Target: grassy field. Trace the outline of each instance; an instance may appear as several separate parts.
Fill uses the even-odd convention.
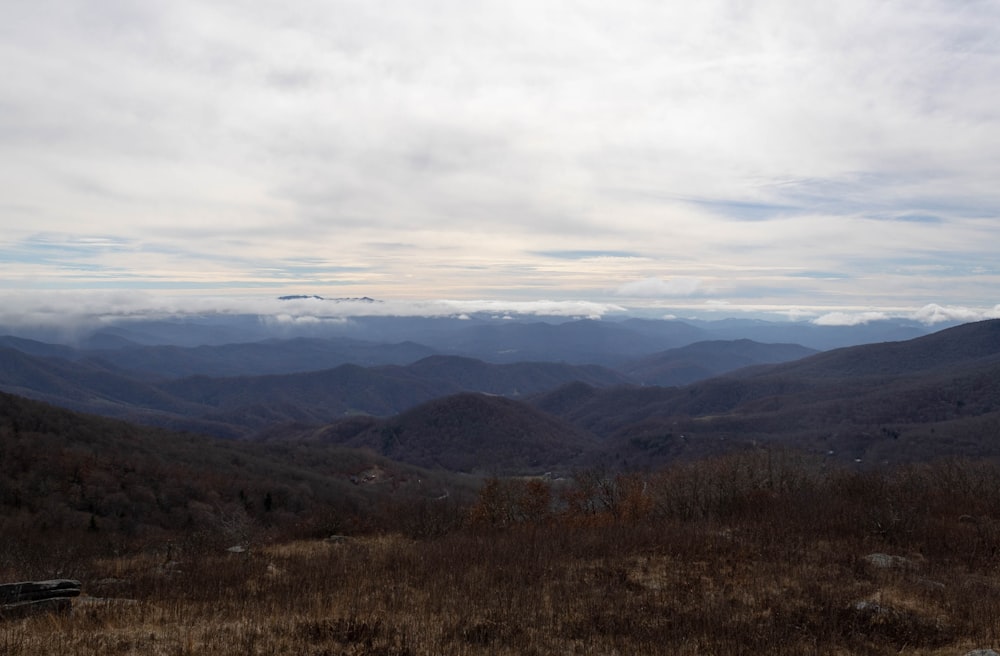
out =
[[[44,616],[0,623],[0,652],[9,656],[83,654],[337,655],[342,654],[957,654],[1000,645],[1000,467],[971,463],[948,463],[883,473],[827,472],[767,453],[673,467],[649,476],[587,477],[562,487],[536,481],[492,481],[459,527],[417,538],[398,533],[370,534],[330,540],[252,542],[243,554],[206,546],[145,547],[124,553],[74,552],[64,544],[27,562],[10,555],[0,561],[1,580],[59,575],[81,579],[85,593],[69,617]]]

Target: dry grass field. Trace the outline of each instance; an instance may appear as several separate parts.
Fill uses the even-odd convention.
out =
[[[0,623],[0,653],[11,656],[83,654],[236,655],[581,654],[959,654],[1000,644],[1000,467],[970,463],[947,463],[886,473],[826,472],[768,455],[741,456],[675,467],[647,476],[590,477],[562,487],[536,481],[491,481],[461,527],[418,538],[396,532],[325,540],[252,542],[243,554],[212,547],[152,547],[120,553],[69,556],[64,545],[21,566],[10,552],[0,563],[2,581],[27,571],[35,578],[58,575],[81,579],[84,591],[69,617],[42,616]]]

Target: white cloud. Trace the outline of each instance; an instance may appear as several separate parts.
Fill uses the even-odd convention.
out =
[[[873,311],[855,313],[843,312],[838,312],[827,313],[813,320],[812,323],[822,326],[853,326],[862,325],[876,321],[886,320],[891,317],[885,313]]]
[[[263,317],[263,323],[278,326],[316,326],[326,324],[332,324],[341,325],[347,323],[348,319],[345,317],[319,317],[308,315],[294,315],[283,313]]]
[[[320,299],[312,297],[281,300],[275,297],[207,296],[167,296],[142,293],[84,293],[49,293],[25,295],[11,295],[0,313],[0,326],[47,326],[70,325],[86,327],[112,321],[206,315],[256,315],[272,325],[303,325],[325,323],[342,323],[351,317],[374,316],[453,317],[467,320],[472,313],[485,313],[498,316],[545,316],[569,318],[600,318],[608,314],[626,312],[622,306],[584,301],[516,301],[476,300],[379,301]]]
[[[777,313],[786,316],[789,320],[798,321],[812,317],[814,317],[816,313],[812,310],[808,310],[797,307],[792,307]]]
[[[837,311],[827,313],[813,320],[813,324],[831,326],[851,326],[865,324],[870,322],[894,318],[903,318],[916,320],[929,325],[946,322],[969,322],[1000,318],[1000,305],[990,308],[974,308],[955,306],[944,306],[936,304],[929,304],[915,311],[899,311],[890,313],[874,311],[854,312]]]
[[[945,0],[817,3],[770,0],[764,2],[626,3],[433,0],[430,5],[394,0],[377,5],[342,0],[236,4],[203,0],[91,3],[80,0],[35,0],[6,6],[0,36],[6,78],[0,88],[0,199],[0,287],[7,290],[125,288],[168,289],[172,281],[206,292],[274,285],[384,298],[661,299],[723,289],[734,304],[920,306],[937,299],[976,306],[995,303],[1000,164],[999,60],[1000,5]],[[552,262],[537,254],[554,250],[635,253],[635,259]],[[747,272],[776,266],[837,273],[796,279],[779,272],[741,288]],[[37,234],[62,235],[67,248],[56,254],[51,243],[26,247]],[[323,271],[287,264],[297,258],[329,261]],[[938,269],[934,276],[911,268],[915,260]],[[615,293],[606,280],[632,280]]]
[[[459,316],[477,312],[500,314],[505,313],[523,315],[564,317],[576,317],[599,318],[610,313],[624,312],[625,308],[615,304],[580,301],[551,301],[547,300],[525,301],[474,300],[442,300],[423,303],[393,303],[387,304],[396,311],[414,314],[426,313],[430,316]]]
[[[0,311],[0,327],[18,334],[40,329],[71,339],[107,324],[138,320],[229,315],[249,315],[276,329],[345,324],[354,317],[373,316],[396,317],[447,317],[467,320],[477,314],[496,318],[539,317],[602,319],[611,316],[635,315],[674,319],[680,316],[703,318],[727,316],[781,317],[795,321],[811,317],[813,324],[827,326],[855,326],[886,319],[910,319],[929,324],[1000,319],[1000,305],[979,308],[962,306],[930,304],[918,309],[902,308],[880,311],[850,307],[794,306],[775,304],[746,304],[717,299],[689,303],[644,299],[634,305],[585,301],[421,300],[390,300],[371,302],[356,300],[325,300],[311,297],[281,300],[274,296],[168,295],[127,291],[83,292],[44,292],[8,295]]]
[[[928,304],[912,314],[913,318],[926,324],[933,324],[945,322],[968,322],[1000,318],[1000,303],[990,309],[976,309],[964,307],[948,306],[943,306],[936,304]]]

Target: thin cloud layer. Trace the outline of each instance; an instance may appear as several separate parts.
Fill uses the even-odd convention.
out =
[[[476,313],[502,317],[508,315],[597,319],[607,315],[627,312],[619,305],[581,301],[548,301],[447,300],[429,301],[385,301],[366,298],[324,298],[312,295],[283,299],[277,297],[201,296],[169,296],[161,294],[122,292],[97,292],[71,293],[62,292],[39,295],[12,294],[0,312],[0,326],[51,326],[63,324],[92,328],[106,322],[223,315],[250,315],[275,325],[302,325],[324,323],[341,323],[353,317],[466,317]]]
[[[812,323],[822,326],[854,326],[867,324],[876,321],[886,320],[891,317],[885,313],[881,312],[863,312],[859,313],[837,312],[830,312],[814,319]]]
[[[1000,318],[1000,304],[992,308],[979,310],[965,307],[944,307],[934,304],[930,304],[915,312],[913,318],[927,324],[934,324],[946,322],[969,322]]]
[[[123,291],[83,292],[10,293],[0,311],[0,331],[30,334],[37,329],[70,341],[108,325],[151,320],[179,320],[212,321],[216,318],[249,317],[276,331],[341,326],[358,317],[412,317],[468,319],[474,315],[502,319],[531,317],[565,319],[613,319],[632,314],[655,318],[684,320],[688,318],[715,319],[731,316],[743,316],[779,321],[806,321],[823,326],[856,326],[883,320],[912,320],[928,325],[1000,319],[1000,305],[985,307],[943,306],[932,303],[920,308],[896,308],[880,311],[851,308],[829,311],[820,306],[790,307],[781,305],[739,304],[716,300],[667,299],[649,307],[585,301],[422,300],[418,301],[381,300],[368,298],[326,298],[310,294],[284,298],[272,296],[222,296],[192,295],[176,296],[159,293]],[[656,308],[672,308],[666,313]]]
[[[0,49],[5,64],[0,131],[0,294],[113,290],[146,292],[150,311],[185,292],[210,298],[308,292],[337,297],[366,296],[408,303],[434,299],[493,299],[508,303],[656,304],[687,296],[762,308],[816,307],[825,321],[854,320],[833,313],[869,306],[874,313],[927,306],[991,308],[997,303],[1000,188],[1000,86],[1000,5],[982,2],[800,3],[774,0],[745,5],[715,0],[699,3],[486,2],[372,3],[309,0],[293,3],[158,0],[136,3],[39,0],[3,8]]]
[[[1000,318],[1000,305],[990,308],[974,308],[954,306],[945,307],[935,304],[930,304],[911,312],[899,312],[891,313],[871,311],[853,312],[838,311],[826,313],[811,320],[813,324],[825,326],[855,326],[895,318],[901,318],[910,319],[928,325],[933,325],[943,323],[963,323]]]
[[[667,298],[681,296],[689,296],[697,292],[700,286],[700,279],[683,277],[666,280],[656,277],[652,277],[627,283],[619,287],[616,292],[618,296],[637,298]]]

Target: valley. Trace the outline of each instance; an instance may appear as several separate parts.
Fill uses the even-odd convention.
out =
[[[576,325],[546,360],[506,362],[517,342],[490,341],[499,356],[491,360],[408,342],[351,342],[313,337],[213,346],[145,345],[102,337],[98,349],[11,336],[0,342],[0,580],[73,578],[83,585],[71,615],[0,621],[0,646],[8,654],[268,654],[720,653],[738,647],[754,653],[963,653],[993,643],[1000,632],[1000,584],[993,563],[999,550],[1000,320],[957,325],[908,339],[817,350],[795,344],[711,339],[640,353],[673,340],[640,323],[648,341],[573,343]],[[563,360],[588,349],[598,354],[594,362]],[[336,362],[346,350],[371,360]]]
[[[10,336],[0,339],[0,390],[72,409],[158,427],[251,442],[324,444],[366,449],[411,464],[467,473],[530,474],[597,466],[634,471],[766,444],[798,449],[845,463],[889,465],[947,456],[998,456],[993,434],[999,419],[1000,342],[996,320],[962,325],[907,340],[855,345],[820,352],[797,344],[757,342],[751,339],[684,341],[734,329],[730,322],[713,328],[674,321],[566,321],[561,323],[422,320],[380,318],[369,325],[371,336],[398,337],[408,329],[432,343],[360,341],[355,333],[197,346],[142,344],[135,339],[163,339],[167,331],[159,323],[144,333],[130,325],[129,340],[113,331],[91,336],[76,346]],[[539,360],[507,362],[516,354],[535,354]],[[772,324],[774,335],[792,334],[787,324]],[[760,335],[767,326],[758,323],[741,326]],[[885,325],[887,335],[913,328]]]

